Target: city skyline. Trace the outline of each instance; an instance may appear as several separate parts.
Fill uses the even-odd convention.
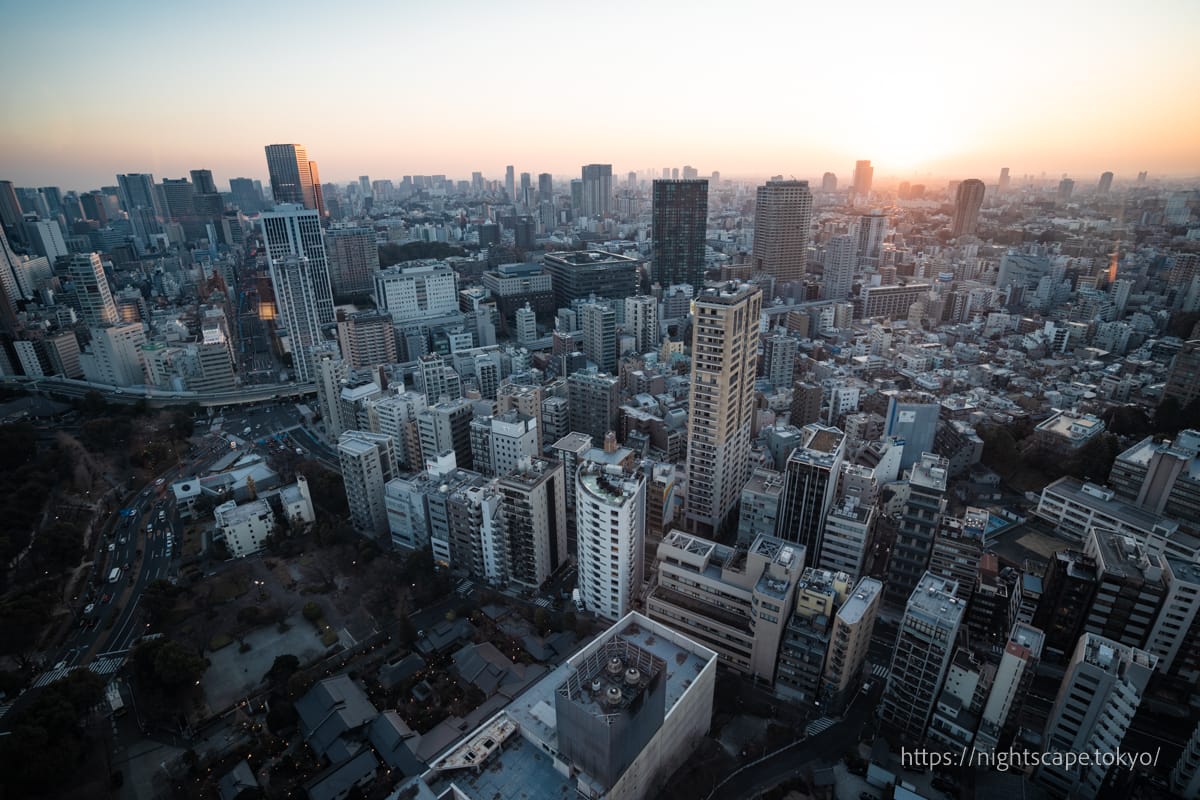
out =
[[[971,13],[932,0],[915,8],[876,6],[806,11],[804,31],[831,33],[785,47],[763,42],[762,31],[794,12],[787,6],[754,4],[732,18],[712,8],[690,9],[686,16],[650,9],[563,10],[537,2],[506,9],[468,2],[420,18],[384,4],[339,17],[323,16],[315,4],[301,4],[282,17],[268,6],[163,8],[138,1],[105,8],[84,4],[10,7],[1,37],[11,73],[0,94],[9,113],[0,124],[0,173],[20,184],[54,184],[82,188],[110,184],[115,173],[151,172],[157,177],[181,176],[198,167],[212,169],[221,186],[237,176],[265,177],[264,144],[301,141],[319,159],[325,180],[343,183],[365,174],[391,179],[407,173],[500,177],[507,163],[532,173],[576,174],[583,163],[613,163],[615,174],[689,164],[730,177],[753,179],[779,174],[812,179],[829,169],[847,183],[855,160],[872,159],[879,180],[920,176],[991,179],[1005,165],[1017,176],[1068,173],[1088,183],[1110,169],[1119,183],[1146,169],[1155,177],[1200,174],[1200,109],[1182,99],[1200,94],[1200,56],[1188,43],[1200,27],[1200,6],[1172,1],[1134,12],[1111,3],[1083,18],[1070,9],[1022,3]],[[596,59],[570,71],[541,70],[526,103],[487,78],[515,52],[529,50],[531,61],[567,52],[574,35],[595,43]],[[137,91],[97,91],[96,80],[81,80],[76,60],[46,54],[97,51],[100,78],[115,83],[136,79]],[[699,81],[676,81],[678,39],[692,40]],[[203,32],[193,57],[209,62],[206,69],[178,68],[178,37]],[[290,42],[311,36],[318,27],[321,58],[295,66]],[[786,84],[745,80],[747,71],[796,76]],[[236,19],[237,36],[212,31],[213,18]],[[126,41],[133,30],[142,46],[109,52],[108,41]],[[393,31],[396,44],[366,31]],[[1124,44],[1134,30],[1139,43]]]

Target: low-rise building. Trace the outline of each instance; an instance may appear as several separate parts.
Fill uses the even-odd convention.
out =
[[[276,518],[267,500],[257,499],[240,505],[232,500],[217,506],[214,510],[214,518],[231,555],[237,559],[260,551],[274,528]]]

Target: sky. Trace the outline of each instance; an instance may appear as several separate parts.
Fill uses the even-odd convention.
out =
[[[356,0],[352,3],[95,0],[0,0],[0,177],[25,185],[86,189],[114,183],[117,172],[152,172],[157,180],[208,167],[222,188],[235,176],[266,178],[264,144],[305,143],[325,182],[424,174],[501,179],[508,163],[521,172],[578,176],[582,163],[612,163],[616,174],[692,164],[703,174],[753,178],[776,174],[813,179],[830,170],[847,183],[856,159],[872,159],[877,180],[981,177],[991,183],[1004,165],[1013,173],[1093,180],[1105,169],[1130,180],[1142,169],[1157,177],[1200,175],[1200,6],[1196,0],[1007,0],[997,3],[927,0],[876,2],[551,2]]]

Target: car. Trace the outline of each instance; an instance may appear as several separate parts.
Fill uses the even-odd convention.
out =
[[[116,544],[114,543],[109,543],[107,547],[108,552],[113,552],[115,549]]]
[[[112,596],[111,593],[105,593],[102,597],[100,603],[108,603],[111,599]]]
[[[155,486],[161,486],[165,483],[165,479],[163,478],[158,478],[154,483]]]
[[[95,605],[94,603],[89,603],[84,609],[83,613],[86,615],[90,615],[94,611]]]

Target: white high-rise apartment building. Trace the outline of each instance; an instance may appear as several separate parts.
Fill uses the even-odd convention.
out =
[[[263,213],[260,218],[280,322],[290,340],[294,370],[298,381],[306,383],[313,380],[309,349],[321,342],[321,327],[335,322],[332,289],[319,211],[290,204],[280,204],[271,212]]]
[[[128,323],[126,324],[92,328],[90,350],[80,353],[79,360],[85,379],[93,382],[122,387],[145,384],[143,345],[146,341],[142,323]]]
[[[1141,649],[1127,646],[1094,634],[1085,633],[1079,640],[1052,708],[1044,739],[1046,751],[1085,753],[1117,752],[1134,717],[1158,659]],[[1078,798],[1098,797],[1109,767],[1093,765],[1069,767],[1044,764],[1036,773],[1035,780],[1056,796]]]
[[[354,430],[344,432],[338,439],[338,452],[352,523],[356,530],[374,537],[384,537],[389,533],[384,487],[397,473],[392,437],[386,435]]]
[[[747,284],[730,283],[709,286],[696,298],[692,345],[692,367],[689,400],[687,474],[687,517],[694,530],[707,536],[719,531],[750,475],[751,424],[754,411],[754,389],[762,297],[761,288]]]
[[[342,385],[349,377],[349,364],[341,357],[336,343],[330,342],[313,349],[311,358],[313,378],[317,387],[317,406],[325,425],[325,437],[331,442],[336,442],[341,433],[349,427],[342,419],[342,407],[340,401]]]
[[[844,300],[849,297],[856,265],[854,237],[845,234],[832,237],[826,251],[824,298],[830,300]]]
[[[660,342],[657,308],[657,300],[651,296],[641,295],[625,299],[625,328],[635,339],[635,346],[638,354],[643,354],[657,350]]]
[[[631,610],[644,582],[644,558],[646,479],[641,470],[627,471],[618,466],[586,462],[579,467],[575,480],[578,583],[582,603],[586,609],[604,618],[616,621]]]
[[[458,298],[457,275],[451,267],[439,264],[403,268],[391,267],[375,272],[374,281],[375,298],[378,308],[391,313],[393,321],[397,324],[413,320],[450,314],[458,311]]]
[[[72,256],[68,265],[68,276],[74,288],[79,305],[81,321],[90,326],[100,326],[118,322],[118,314],[108,281],[102,265],[100,255],[96,253],[80,253]]]
[[[615,374],[617,361],[616,318],[614,310],[606,304],[589,304],[580,307],[580,323],[583,334],[582,351],[588,360],[596,364],[600,372]]]
[[[844,572],[855,578],[863,575],[867,549],[871,540],[876,518],[876,509],[870,502],[862,503],[857,496],[847,496],[839,499],[839,503],[829,510],[824,523],[824,529],[820,539],[820,550],[817,564],[820,568],[835,572]]]
[[[781,282],[801,282],[807,271],[808,248],[811,239],[812,197],[807,181],[770,181],[758,188],[757,193],[752,259],[754,271],[768,273]]]

